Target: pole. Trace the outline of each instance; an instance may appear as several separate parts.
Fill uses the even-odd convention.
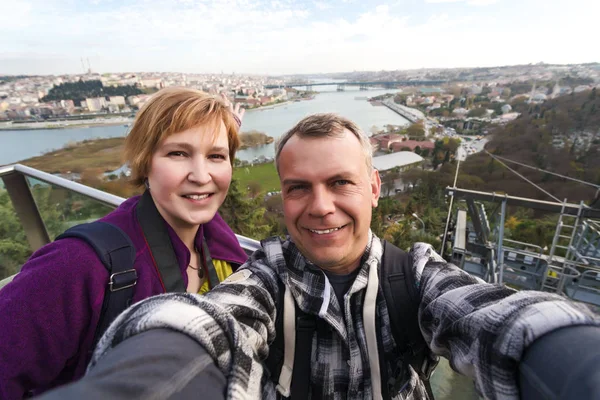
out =
[[[503,274],[504,266],[503,259],[504,261],[503,252],[503,244],[504,228],[506,208],[506,199],[502,200],[501,213],[499,224],[498,250],[497,260],[499,269],[499,283],[502,284],[503,282]]]
[[[443,258],[444,253],[447,235],[449,227],[450,220],[452,213],[452,209],[454,197],[454,191],[452,195],[451,195],[449,207],[445,229],[440,250],[440,254]],[[460,163],[460,159],[458,159],[457,162],[457,166],[454,179],[453,188],[456,188],[456,186],[458,174]]]

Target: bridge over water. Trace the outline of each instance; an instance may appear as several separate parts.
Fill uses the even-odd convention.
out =
[[[286,88],[291,88],[304,87],[309,91],[316,86],[337,86],[337,91],[344,91],[346,86],[359,86],[360,90],[367,90],[368,87],[375,87],[394,88],[400,86],[435,86],[443,84],[447,82],[446,80],[405,80],[401,81],[360,81],[338,82],[324,82],[312,83],[308,82],[288,83],[277,85],[265,85],[265,89]]]

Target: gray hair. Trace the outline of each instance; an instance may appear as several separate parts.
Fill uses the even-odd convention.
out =
[[[322,113],[320,114],[314,114],[304,118],[300,121],[277,141],[275,163],[278,173],[279,171],[279,159],[282,149],[292,136],[297,135],[302,138],[313,138],[342,137],[345,129],[351,132],[358,138],[365,157],[365,161],[369,172],[373,170],[372,155],[373,151],[369,139],[363,131],[353,122],[348,119],[333,113]]]

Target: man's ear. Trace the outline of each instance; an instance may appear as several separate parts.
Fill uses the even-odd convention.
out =
[[[376,169],[373,169],[371,176],[372,201],[372,206],[373,208],[377,207],[381,189],[381,181],[379,173]]]

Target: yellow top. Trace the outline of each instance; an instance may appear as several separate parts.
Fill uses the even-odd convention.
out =
[[[213,263],[215,268],[215,270],[220,282],[226,279],[233,272],[230,263],[224,261],[213,259]],[[207,293],[209,290],[209,284],[207,278],[200,288],[198,293],[201,294]]]

